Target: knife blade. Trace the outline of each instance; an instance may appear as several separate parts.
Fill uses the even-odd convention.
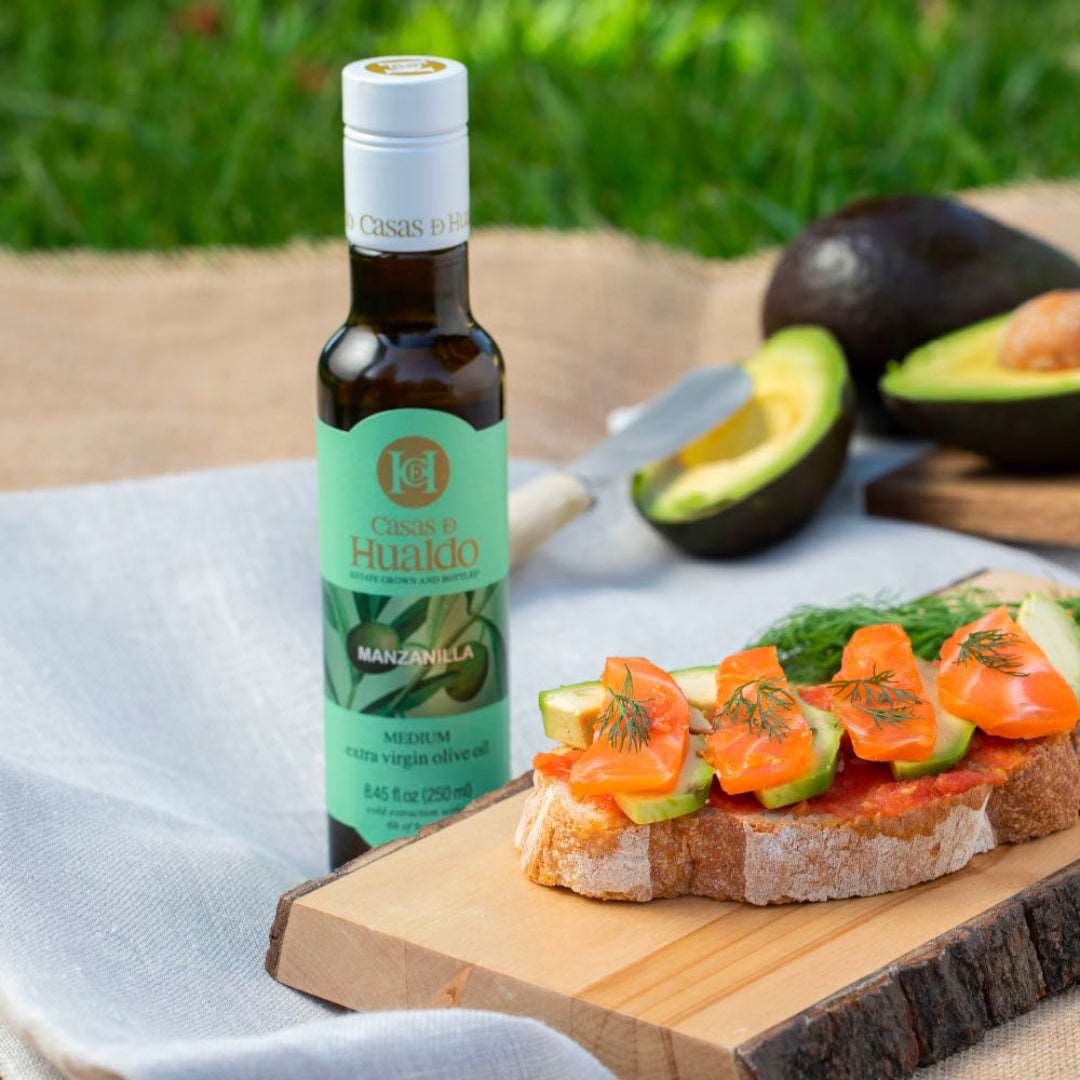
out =
[[[636,410],[623,427],[594,446],[566,470],[594,489],[609,481],[635,472],[647,465],[670,456],[725,420],[749,400],[752,390],[751,378],[742,366],[732,364],[695,370]]]
[[[724,421],[748,401],[752,392],[751,378],[740,365],[724,365],[697,369],[639,408],[622,429],[599,442],[575,462],[559,472],[546,474],[512,491],[510,497],[510,567],[516,567],[557,530],[593,505],[604,485],[624,477],[653,462],[664,459]]]

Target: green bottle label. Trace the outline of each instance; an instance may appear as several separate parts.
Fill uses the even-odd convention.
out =
[[[381,412],[345,432],[318,422],[320,544],[323,585],[327,805],[330,816],[353,827],[372,845],[411,833],[505,782],[509,774],[509,715],[506,635],[508,551],[506,422],[478,431],[454,416],[424,408]]]

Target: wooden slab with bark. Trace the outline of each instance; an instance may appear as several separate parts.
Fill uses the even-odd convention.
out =
[[[266,968],[281,982],[355,1010],[468,1006],[536,1017],[577,1040],[620,1077],[642,1079],[699,1076],[766,1079],[900,1077],[977,1042],[987,1031],[1080,982],[1080,827],[1021,845],[1004,845],[975,858],[964,870],[904,891],[857,899],[766,907],[688,897],[640,904],[595,901],[524,880],[511,839],[532,777],[525,775],[416,836],[379,847],[328,876],[302,885],[280,898]],[[1013,596],[1048,583],[996,571],[968,581]]]

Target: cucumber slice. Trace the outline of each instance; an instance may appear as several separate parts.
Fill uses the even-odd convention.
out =
[[[917,658],[916,662],[926,696],[936,710],[936,735],[935,744],[929,757],[919,761],[894,761],[890,763],[892,774],[896,780],[907,780],[941,772],[957,764],[967,752],[975,725],[955,716],[941,708],[936,689],[936,670],[930,662]]]
[[[692,667],[671,671],[672,677],[683,692],[691,706],[706,714],[710,713],[716,706],[717,691],[716,676],[718,665]]]
[[[956,765],[966,754],[975,726],[940,708],[937,713],[937,737],[930,757],[921,761],[894,761],[890,763],[893,776],[898,780],[906,780],[941,772]]]
[[[810,705],[796,694],[799,704],[813,732],[810,762],[804,775],[787,783],[760,790],[754,793],[760,803],[768,809],[778,809],[823,793],[832,785],[835,775],[838,755],[843,729],[833,714]]]
[[[1029,593],[1021,603],[1016,622],[1035,642],[1044,653],[1051,664],[1065,679],[1080,698],[1080,630],[1071,615],[1051,598],[1039,593]]]
[[[672,792],[652,795],[646,793],[620,794],[614,796],[615,801],[622,811],[636,824],[648,824],[680,817],[700,809],[707,802],[714,769],[698,755],[704,747],[704,738],[692,735],[678,780]]]

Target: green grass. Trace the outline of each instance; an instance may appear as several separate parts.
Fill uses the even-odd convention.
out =
[[[0,243],[17,247],[165,248],[207,244],[277,244],[295,236],[340,235],[342,214],[338,68],[349,59],[378,52],[430,51],[459,57],[471,66],[474,221],[564,227],[611,225],[710,255],[731,255],[789,238],[807,221],[860,195],[903,190],[935,191],[1080,173],[1080,10],[1075,1],[872,3],[779,2],[753,5],[722,0],[541,0],[222,3],[218,8],[99,0],[6,0],[0,7]]]

